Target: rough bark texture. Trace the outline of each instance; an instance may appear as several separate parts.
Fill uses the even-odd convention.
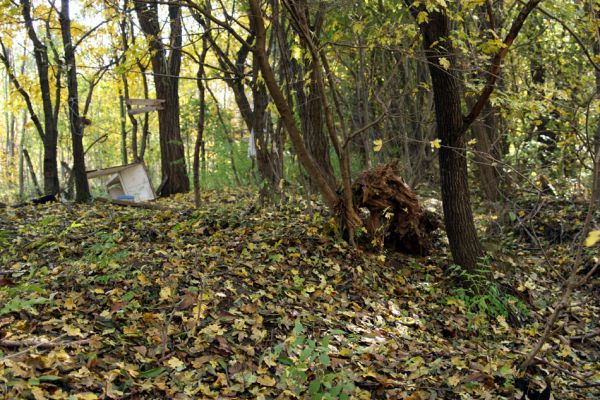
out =
[[[389,248],[412,254],[427,255],[432,249],[432,232],[441,226],[441,221],[436,214],[421,207],[416,195],[401,177],[396,172],[397,162],[378,166],[361,174],[354,183],[353,190],[356,206],[370,210],[363,218],[364,225],[369,233],[369,237],[375,239]]]
[[[197,130],[197,134],[194,146],[193,163],[193,178],[194,200],[197,209],[200,205],[201,201],[200,190],[200,156],[204,154],[204,136],[205,122],[206,100],[206,92],[204,83],[205,73],[204,64],[207,52],[208,52],[208,43],[205,35],[202,40],[202,51],[198,58],[197,85],[199,101],[198,109]]]
[[[150,42],[151,52],[151,58],[157,98],[165,100],[164,109],[158,111],[161,158],[162,180],[166,182],[162,189],[161,195],[167,195],[189,191],[189,180],[187,175],[183,143],[180,132],[178,80],[181,64],[182,31],[181,20],[181,6],[177,3],[168,4],[168,9],[170,24],[169,56],[160,38],[160,27],[158,19],[158,4],[151,2],[141,2],[135,2],[135,7],[142,30]]]
[[[69,0],[62,0],[61,4],[60,21],[67,72],[68,104],[68,110],[72,143],[73,163],[73,175],[75,180],[76,194],[76,201],[81,202],[87,201],[91,198],[85,165],[85,159],[83,143],[83,135],[84,131],[82,121],[79,112],[79,104],[77,74],[75,56],[75,50],[72,43],[71,32],[71,25],[69,13]]]
[[[433,12],[429,15],[430,23],[421,25],[424,38],[424,47],[428,61],[433,86],[437,136],[441,141],[439,152],[439,165],[445,225],[454,262],[468,268],[475,268],[482,251],[474,224],[469,192],[467,162],[463,132],[464,126],[461,104],[460,82],[455,69],[456,59],[451,42],[446,40],[449,36],[449,21],[447,16],[440,12]],[[440,64],[440,57],[445,57],[451,64],[450,70],[445,70]]]
[[[57,161],[57,148],[58,132],[56,111],[58,110],[58,104],[52,104],[49,76],[49,63],[48,50],[46,44],[39,40],[33,24],[33,20],[31,14],[31,0],[22,0],[21,5],[27,33],[33,44],[34,50],[34,57],[38,74],[38,78],[42,100],[42,107],[44,115],[44,122],[43,129],[40,131],[41,125],[38,120],[36,127],[42,138],[44,150],[43,162],[44,190],[47,195],[58,194],[59,190],[58,170]],[[32,121],[36,113],[31,113]]]
[[[319,65],[310,59],[305,59],[303,65],[296,60],[291,58],[291,51],[283,20],[276,25],[278,30],[277,34],[281,49],[282,62],[288,66],[288,79],[295,90],[297,108],[299,116],[305,144],[308,150],[332,184],[336,183],[329,153],[330,147],[330,142],[324,128],[324,119],[323,110],[317,77]],[[308,3],[304,0],[294,1],[299,13],[305,15],[310,22],[305,25],[310,32],[316,45],[319,46],[319,39],[324,19],[324,8],[320,5],[314,12],[308,7]],[[316,189],[314,182],[310,181],[312,189]],[[305,78],[308,74],[308,83]],[[314,14],[311,19],[311,13]]]
[[[298,160],[308,173],[314,180],[322,195],[326,204],[333,209],[337,209],[340,205],[340,198],[314,159],[305,147],[301,133],[297,126],[291,109],[277,82],[273,71],[269,63],[268,56],[266,52],[266,31],[260,6],[258,0],[249,0],[250,10],[249,16],[256,29],[256,44],[254,50],[254,55],[256,58],[266,85],[271,95],[280,115],[298,156]]]
[[[468,115],[463,117],[461,111],[460,81],[457,74],[455,50],[450,39],[450,21],[444,10],[437,10],[429,13],[429,21],[419,24],[423,37],[423,46],[428,61],[433,86],[437,136],[441,141],[439,160],[445,225],[454,261],[466,268],[471,269],[477,267],[477,261],[482,252],[474,224],[470,200],[464,133],[479,116],[494,89],[504,61],[510,47],[516,38],[528,16],[541,0],[529,0],[522,8],[513,21],[500,49],[494,57],[488,72],[488,78],[484,87]],[[422,4],[408,0],[404,1],[414,18],[418,20],[418,14],[425,9]],[[447,71],[439,62],[444,57],[451,67]]]

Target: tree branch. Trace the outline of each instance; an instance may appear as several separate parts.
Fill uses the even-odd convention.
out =
[[[464,119],[463,126],[460,133],[463,134],[480,114],[494,89],[497,79],[501,72],[502,68],[502,64],[507,54],[510,47],[516,38],[528,16],[533,10],[542,0],[529,0],[523,7],[513,22],[509,31],[503,42],[502,48],[498,52],[494,58],[488,72],[488,79],[478,99],[472,108],[469,114]]]

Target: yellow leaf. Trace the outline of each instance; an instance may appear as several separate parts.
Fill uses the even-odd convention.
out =
[[[459,356],[456,356],[451,358],[451,362],[458,370],[465,369],[467,368],[467,366],[463,358]]]
[[[373,141],[373,146],[374,144],[373,151],[375,152],[379,152],[382,148],[383,143],[382,139],[377,139]]]
[[[450,61],[445,57],[440,57],[439,60],[439,64],[446,70],[448,70],[450,66]]]
[[[185,367],[185,365],[181,360],[176,357],[171,357],[166,363],[168,366],[174,369],[179,369],[183,367]]]
[[[595,245],[600,239],[600,230],[590,231],[584,243],[586,247],[591,247]]]
[[[77,394],[76,397],[77,400],[97,400],[98,398],[98,396],[96,394],[87,392],[88,393],[85,393]]]
[[[477,139],[472,139],[468,141],[468,143],[469,145],[473,145],[477,143]]]
[[[428,13],[425,11],[420,11],[417,16],[417,23],[420,24],[425,22],[429,22]]]
[[[448,384],[453,387],[457,386],[460,382],[461,380],[459,376],[457,375],[455,375],[448,378]]]
[[[441,140],[439,139],[434,139],[436,140],[432,140],[430,143],[433,149],[439,149],[441,146]]]
[[[163,287],[162,289],[161,287],[160,293],[159,295],[161,300],[170,300],[170,299],[172,295],[171,288],[169,287]]]
[[[43,400],[47,399],[47,398],[43,389],[39,387],[32,387],[31,389],[31,393],[35,399],[36,400]]]
[[[277,381],[273,378],[269,376],[265,375],[262,375],[258,377],[257,382],[258,383],[263,386],[271,387],[275,386],[276,382]]]
[[[74,302],[72,298],[68,298],[64,303],[64,305],[65,309],[70,310],[72,310],[76,308],[76,304]]]
[[[137,274],[137,278],[142,285],[142,286],[146,286],[150,284],[150,282],[145,275],[141,274],[139,274],[138,276]]]
[[[66,325],[61,329],[64,331],[70,336],[75,336],[84,337],[84,335],[79,328],[75,327],[71,325]]]

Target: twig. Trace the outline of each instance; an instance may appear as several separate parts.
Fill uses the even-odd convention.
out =
[[[538,357],[534,357],[532,361],[549,366],[555,369],[560,372],[562,372],[586,384],[591,384],[591,382],[584,378],[574,373],[555,363]],[[526,354],[524,353],[518,352],[518,353],[522,354]]]
[[[91,340],[89,339],[85,339],[74,341],[61,341],[59,340],[67,335],[65,334],[57,337],[50,341],[41,341],[38,339],[10,340],[0,340],[0,347],[13,348],[24,346],[29,346],[29,347],[16,353],[10,354],[0,358],[0,362],[12,358],[22,355],[39,348],[42,349],[51,349],[55,347],[63,346],[67,348],[82,345],[89,344]]]
[[[171,208],[162,205],[145,202],[138,202],[119,200],[112,200],[101,198],[96,198],[95,201],[98,202],[107,203],[122,206],[128,206],[137,208],[141,208],[155,210],[161,210],[163,211],[172,210]]]
[[[539,340],[528,354],[518,368],[524,371],[530,365],[543,346],[549,339],[552,335],[554,326],[561,314],[569,305],[572,293],[577,287],[582,285],[584,281],[578,278],[579,267],[581,266],[582,260],[584,241],[591,228],[592,219],[598,200],[598,192],[600,169],[600,152],[598,152],[594,159],[594,169],[592,187],[592,193],[590,197],[588,211],[582,229],[582,239],[577,247],[571,271],[563,287],[561,297],[554,304],[554,309],[547,321],[544,332]],[[592,276],[588,274],[586,277]]]
[[[600,336],[600,329],[596,329],[596,330],[590,332],[586,334],[574,336],[572,336],[568,339],[571,341],[582,341],[582,342],[587,339],[593,338],[597,336]]]
[[[600,387],[600,382],[595,382],[593,383],[589,382],[591,383],[581,384],[574,384],[569,387],[581,389],[585,388],[596,387]]]

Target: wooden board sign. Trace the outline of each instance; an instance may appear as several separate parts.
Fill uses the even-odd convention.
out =
[[[148,106],[136,108],[132,109],[128,111],[129,115],[133,115],[150,112],[153,111],[162,110],[165,108],[161,106],[157,106],[151,105],[153,106]]]
[[[126,103],[131,106],[142,106],[140,107],[130,109],[128,112],[129,115],[133,115],[145,113],[164,109],[163,104],[166,101],[163,99],[126,99]]]
[[[165,100],[163,99],[126,99],[126,103],[129,105],[136,106],[152,106],[150,105],[158,106],[165,102]]]

